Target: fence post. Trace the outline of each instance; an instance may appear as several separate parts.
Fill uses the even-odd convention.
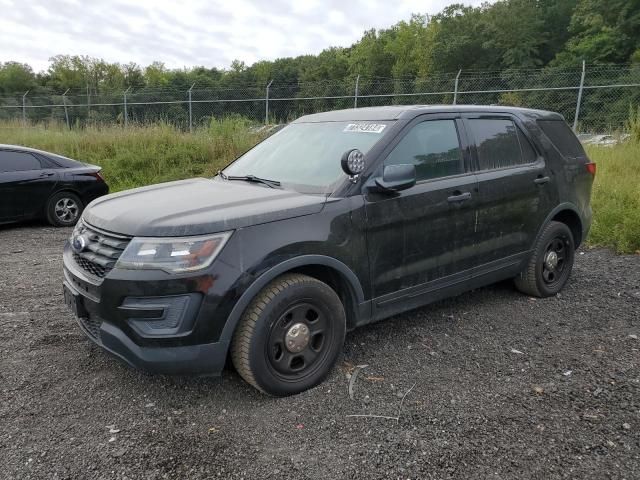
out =
[[[577,134],[577,127],[580,109],[582,97],[586,70],[585,65],[585,60],[583,60],[582,65],[582,71],[576,106],[576,111],[573,124],[573,129]]]
[[[454,86],[454,90],[453,105],[456,105],[457,103],[457,98],[458,88],[459,78],[462,70],[460,69],[457,74],[455,80]]]
[[[128,120],[127,101],[127,94],[132,86],[129,86],[125,91],[123,95],[124,97],[124,125],[126,129],[128,126]]]
[[[273,83],[273,79],[267,84],[266,88],[265,101],[265,125],[269,125],[269,89],[272,83]]]
[[[90,92],[88,82],[87,85],[86,89],[87,93],[87,125],[89,124],[90,120],[90,105],[91,107],[90,100]]]
[[[23,94],[22,99],[22,112],[23,122],[23,126],[26,126],[26,97],[30,90],[28,90]]]
[[[358,73],[355,84],[354,101],[354,108],[357,108],[358,97],[359,91],[359,80],[360,76]]]
[[[70,89],[68,88],[62,95],[63,104],[65,116],[66,124],[68,129],[70,129],[70,124],[69,119],[67,106],[66,101],[66,95]]]
[[[189,112],[189,129],[190,133],[193,133],[192,118],[192,90],[195,85],[195,81],[188,91]]]

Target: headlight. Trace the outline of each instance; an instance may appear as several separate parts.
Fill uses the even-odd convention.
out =
[[[209,266],[225,245],[232,232],[224,232],[213,235],[186,237],[165,237],[161,238],[141,237],[133,238],[117,261],[115,267],[123,269],[156,269],[179,273],[198,270]]]

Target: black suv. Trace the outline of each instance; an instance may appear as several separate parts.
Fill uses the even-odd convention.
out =
[[[340,352],[346,331],[465,291],[512,277],[518,289],[529,295],[544,297],[558,293],[569,278],[576,248],[586,236],[591,222],[590,193],[596,168],[560,114],[507,107],[455,106],[395,106],[326,112],[302,117],[248,151],[216,176],[154,185],[103,197],[89,204],[64,251],[64,296],[88,337],[133,366],[155,372],[219,375],[229,355],[240,376],[259,390],[277,396],[293,394],[317,385],[327,375]]]

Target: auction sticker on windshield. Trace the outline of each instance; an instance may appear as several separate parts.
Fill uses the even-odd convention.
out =
[[[386,126],[385,124],[369,123],[352,123],[347,125],[343,131],[346,132],[371,133],[380,134],[384,130]]]

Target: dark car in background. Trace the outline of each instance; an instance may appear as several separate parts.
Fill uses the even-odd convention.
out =
[[[0,224],[38,218],[46,219],[51,225],[63,227],[75,225],[86,205],[93,200],[108,193],[109,188],[100,173],[101,167],[84,163],[51,153],[25,147],[0,144]]]
[[[144,187],[103,197],[87,208],[64,250],[64,295],[81,328],[95,342],[137,368],[166,373],[220,374],[229,354],[238,372],[249,384],[271,395],[289,395],[317,385],[329,372],[342,349],[346,331],[475,288],[510,278],[527,295],[546,297],[557,294],[565,285],[572,269],[575,248],[586,238],[591,222],[590,194],[596,168],[560,114],[519,108],[466,106],[393,106],[334,111],[302,117],[254,147],[213,178],[199,178]]]

